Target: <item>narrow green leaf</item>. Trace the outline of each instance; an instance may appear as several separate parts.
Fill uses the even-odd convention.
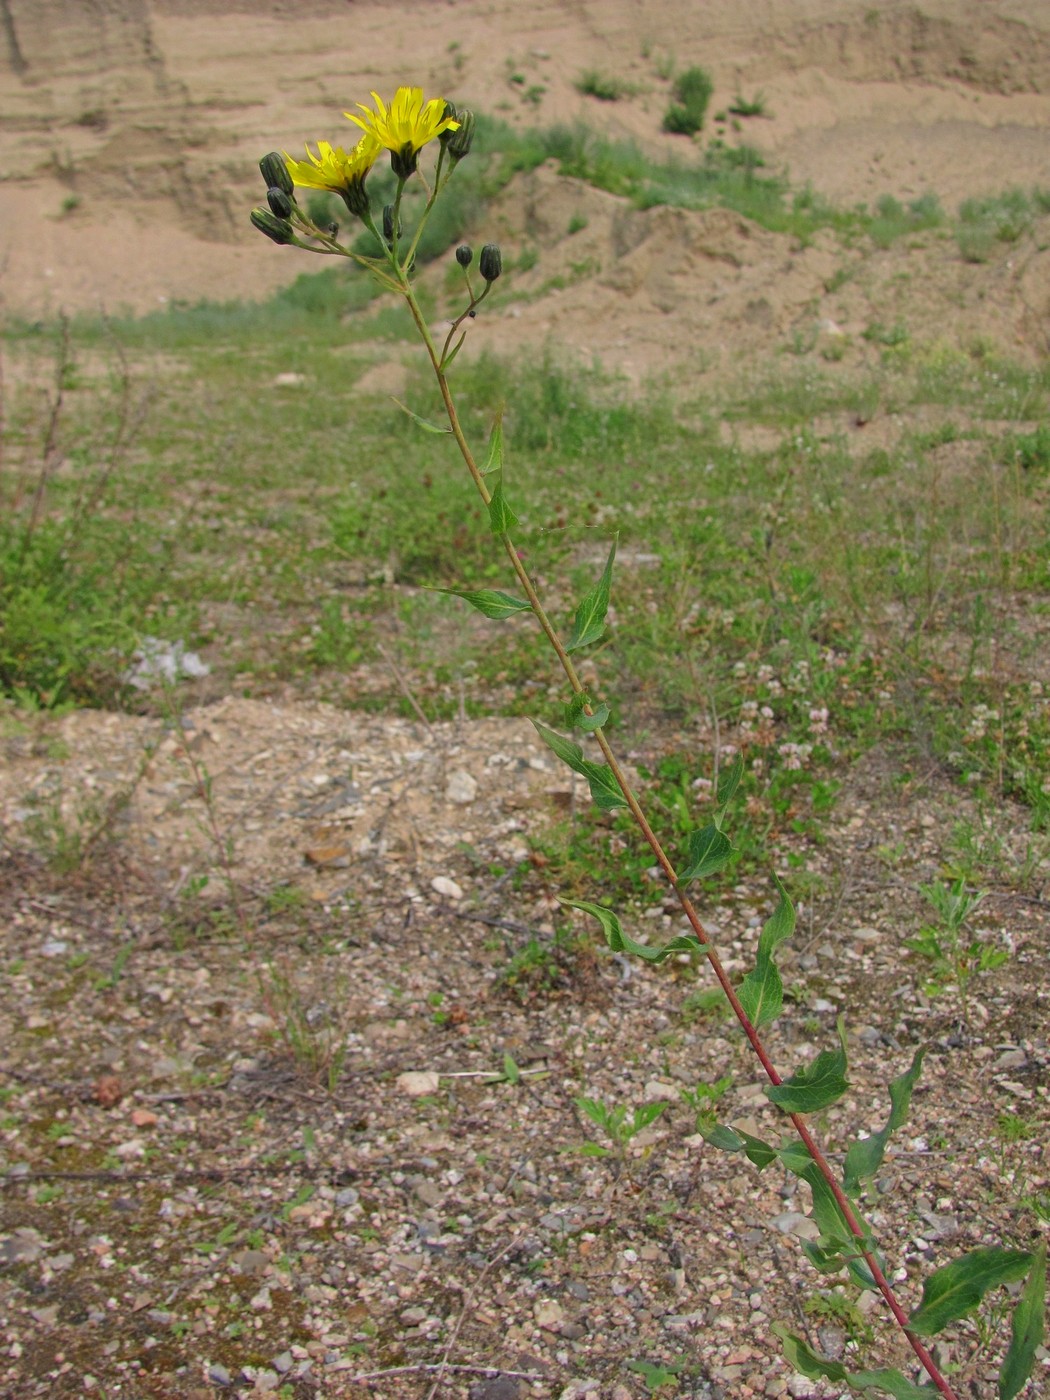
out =
[[[689,833],[689,853],[685,868],[679,873],[679,883],[702,878],[715,873],[723,867],[731,857],[733,849],[731,842],[713,823],[700,830]]]
[[[506,1082],[516,1086],[520,1081],[521,1076],[519,1067],[511,1055],[505,1052],[503,1058],[503,1074]]]
[[[584,1096],[575,1098],[574,1102],[578,1110],[604,1129],[607,1125],[608,1115],[608,1110],[602,1102]]]
[[[488,452],[485,464],[482,469],[482,474],[486,475],[494,471],[502,471],[504,459],[504,449],[502,427],[502,410],[495,418],[489,439]]]
[[[785,888],[774,872],[773,879],[780,896],[777,908],[765,924],[759,941],[758,952],[759,961],[765,956],[771,958],[776,948],[793,934],[795,926],[795,910]]]
[[[592,798],[600,810],[607,811],[628,805],[622,790],[608,765],[584,760],[578,770],[588,781]]]
[[[1012,1339],[999,1375],[999,1400],[1014,1400],[1033,1371],[1036,1352],[1043,1340],[1044,1330],[1047,1248],[1043,1242],[1032,1255],[1033,1263],[1012,1318]]]
[[[627,805],[625,796],[607,764],[600,764],[584,758],[581,747],[536,721],[532,720],[540,737],[562,761],[588,781],[593,799],[601,810],[610,810]]]
[[[599,1144],[592,1141],[588,1141],[580,1146],[571,1150],[575,1151],[584,1156],[605,1158],[609,1156],[611,1150]]]
[[[562,899],[561,903],[567,907],[576,908],[595,917],[601,923],[610,951],[623,952],[656,964],[679,952],[696,952],[701,950],[701,946],[693,934],[678,935],[662,946],[653,947],[635,942],[624,933],[617,915],[611,910],[589,902]]]
[[[546,727],[536,720],[531,720],[541,740],[564,762],[574,771],[579,772],[584,762],[582,750],[578,745]]]
[[[924,1283],[922,1301],[909,1317],[909,1328],[924,1337],[934,1335],[950,1323],[964,1316],[977,1306],[989,1290],[1025,1277],[1032,1265],[1033,1255],[1026,1251],[1009,1250],[998,1247],[987,1247],[970,1252],[935,1271]]]
[[[450,426],[431,423],[417,414],[395,397],[393,401],[404,413],[418,425],[428,432],[436,434],[447,434],[452,431]]]
[[[780,974],[771,959],[766,958],[743,979],[736,991],[747,1015],[754,1026],[760,1028],[779,1017],[783,1002],[783,990]]]
[[[572,652],[599,640],[605,631],[605,620],[609,604],[613,565],[618,539],[614,536],[608,559],[598,584],[581,602],[576,613],[572,634],[566,645],[566,650]]]
[[[433,590],[462,598],[486,617],[495,620],[501,620],[516,613],[530,610],[530,605],[527,601],[497,590],[471,590],[451,588],[439,588]]]
[[[847,1373],[845,1367],[839,1362],[822,1357],[812,1350],[806,1342],[792,1333],[782,1323],[773,1323],[771,1329],[781,1340],[786,1357],[795,1370],[810,1379],[826,1379],[836,1382],[845,1381]]]
[[[715,1124],[710,1128],[702,1131],[703,1138],[710,1145],[720,1150],[728,1152],[735,1152],[742,1151],[744,1146],[744,1140],[742,1135],[731,1127],[721,1124]]]
[[[897,1400],[930,1400],[941,1393],[934,1385],[918,1385],[907,1378],[896,1368],[883,1368],[878,1370],[853,1373],[846,1373],[846,1382],[852,1389],[862,1391],[876,1390],[887,1393]]]
[[[440,369],[443,374],[451,366],[459,352],[465,340],[465,332],[463,332],[451,350],[441,362]]]
[[[743,774],[744,762],[742,753],[738,753],[729,766],[719,776],[716,793],[716,804],[723,809],[729,802],[735,793]]]
[[[496,535],[501,535],[506,533],[518,524],[518,518],[511,509],[505,498],[503,487],[502,471],[498,471],[495,477],[488,508],[492,533]]]
[[[748,1159],[761,1170],[777,1159],[778,1155],[777,1149],[750,1134],[725,1125],[715,1124],[708,1129],[701,1128],[701,1134],[710,1145],[727,1152],[744,1152]]]
[[[847,1151],[844,1170],[844,1183],[847,1191],[855,1191],[862,1181],[875,1175],[882,1163],[890,1136],[906,1121],[912,1093],[920,1075],[925,1049],[921,1047],[916,1053],[909,1069],[890,1084],[891,1113],[883,1129],[863,1140],[853,1141]]]

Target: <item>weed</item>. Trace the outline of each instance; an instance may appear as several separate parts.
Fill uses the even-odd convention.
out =
[[[924,926],[917,935],[905,940],[906,945],[932,964],[931,973],[923,988],[928,995],[938,995],[951,985],[959,995],[964,1021],[969,1022],[968,986],[974,976],[1000,966],[1009,959],[1009,952],[980,938],[964,939],[963,928],[985,897],[983,893],[970,893],[961,879],[951,883],[940,882],[920,887],[921,891],[938,915],[938,924]]]
[[[700,67],[690,67],[677,77],[673,85],[674,103],[666,110],[663,120],[663,129],[674,134],[693,135],[702,129],[706,112],[713,90],[713,81],[708,72]]]
[[[764,93],[759,91],[750,99],[745,99],[742,95],[738,94],[729,106],[728,112],[736,116],[745,118],[770,116],[767,105],[767,100]]]
[[[611,1108],[602,1101],[586,1097],[580,1097],[573,1100],[579,1112],[600,1128],[613,1145],[611,1149],[590,1139],[577,1149],[582,1155],[596,1157],[607,1157],[614,1152],[622,1163],[625,1159],[626,1149],[632,1140],[655,1121],[667,1107],[666,1102],[648,1103],[634,1108],[629,1119],[626,1106],[620,1105]]]
[[[633,95],[636,90],[632,85],[622,80],[594,69],[587,69],[574,80],[574,85],[581,94],[591,96],[601,101],[614,102]]]

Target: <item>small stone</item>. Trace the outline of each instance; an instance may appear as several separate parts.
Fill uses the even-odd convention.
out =
[[[646,1103],[669,1102],[676,1102],[679,1097],[679,1091],[676,1086],[657,1080],[650,1080],[645,1084],[643,1092],[643,1099]]]
[[[138,1108],[133,1110],[130,1116],[132,1122],[135,1127],[142,1128],[155,1126],[159,1122],[158,1115],[149,1110]]]
[[[400,1315],[400,1319],[403,1324],[407,1326],[419,1326],[427,1320],[428,1314],[425,1308],[418,1306],[411,1306],[403,1311]]]
[[[473,776],[462,770],[457,770],[450,774],[447,782],[445,794],[447,801],[460,805],[469,805],[476,799],[478,785]]]
[[[272,1364],[274,1369],[278,1374],[283,1375],[293,1368],[294,1361],[290,1351],[286,1351],[274,1358]]]
[[[234,1255],[231,1260],[232,1265],[240,1274],[248,1276],[258,1276],[264,1274],[271,1262],[268,1255],[259,1250],[245,1249]]]
[[[437,1093],[440,1082],[440,1077],[436,1071],[405,1071],[396,1078],[396,1086],[402,1092],[412,1097],[417,1097]]]
[[[820,1231],[815,1221],[798,1212],[786,1212],[775,1217],[772,1222],[773,1226],[783,1234],[793,1234],[800,1238],[813,1239],[819,1238]]]
[[[431,881],[431,888],[441,896],[457,901],[463,898],[463,888],[453,879],[446,876],[436,876]]]
[[[208,1367],[207,1377],[213,1384],[225,1387],[231,1385],[231,1377],[229,1372],[225,1367],[220,1364],[214,1364]]]
[[[534,1314],[538,1327],[548,1331],[558,1331],[564,1319],[564,1311],[560,1303],[553,1299],[542,1299],[534,1305]]]
[[[349,867],[351,863],[351,850],[346,844],[335,844],[315,847],[306,849],[303,854],[306,862],[319,868],[330,869],[344,869]]]
[[[275,387],[298,387],[306,383],[306,375],[298,372],[281,372],[274,376],[273,383]]]

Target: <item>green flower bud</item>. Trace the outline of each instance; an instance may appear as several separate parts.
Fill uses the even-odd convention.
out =
[[[456,106],[451,100],[445,99],[443,117],[447,119],[460,120],[460,116]],[[446,129],[439,136],[439,142],[443,147],[447,147],[449,141],[455,133],[452,129]]]
[[[457,114],[457,119],[460,124],[457,130],[444,133],[449,138],[446,147],[453,164],[456,164],[470,153],[475,133],[476,120],[473,112],[465,109]]]
[[[383,209],[383,235],[388,244],[392,244],[394,239],[394,217],[395,207],[392,205],[386,205]],[[402,231],[402,222],[398,218],[397,235],[400,238]]]
[[[288,244],[294,240],[294,233],[291,225],[286,219],[278,218],[270,209],[256,208],[251,211],[250,219],[253,225],[266,236],[276,243],[281,244]]]
[[[488,283],[495,281],[502,273],[502,259],[500,247],[495,244],[487,244],[482,247],[479,259],[479,269],[482,277]]]
[[[364,176],[357,179],[351,180],[349,184],[341,188],[337,191],[343,200],[349,211],[355,217],[363,219],[370,211],[370,204],[368,195],[364,187]]]
[[[469,267],[473,259],[473,250],[469,245],[463,244],[456,249],[456,259],[460,266],[465,269]]]
[[[267,202],[272,213],[282,219],[290,218],[293,206],[288,194],[276,186],[271,186],[267,192]]]
[[[293,181],[284,158],[280,153],[272,152],[262,158],[259,164],[265,182],[268,188],[276,187],[289,196],[293,196],[294,186]]]

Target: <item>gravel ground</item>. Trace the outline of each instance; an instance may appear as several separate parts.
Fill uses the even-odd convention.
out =
[[[774,1140],[779,1126],[737,1032],[695,996],[705,974],[688,956],[658,969],[623,963],[592,942],[582,915],[575,940],[555,937],[556,896],[530,841],[578,797],[525,723],[493,720],[429,728],[306,704],[229,700],[169,722],[89,712],[7,726],[0,789],[0,1031],[7,1061],[0,1138],[0,1393],[13,1397],[467,1397],[471,1399],[834,1396],[839,1390],[793,1375],[768,1327],[779,1319],[834,1357],[859,1340],[870,1360],[909,1366],[878,1312],[811,1273],[797,1242],[814,1229],[795,1179],[708,1148],[680,1091],[731,1076],[719,1116]],[[967,806],[936,772],[902,790],[887,754],[873,753],[848,772],[823,845],[806,852],[826,891],[805,906],[781,965],[791,994],[768,1040],[785,1073],[833,1042],[837,1014],[847,1013],[852,1089],[816,1126],[830,1146],[885,1121],[888,1085],[923,1043],[930,1047],[908,1124],[896,1137],[866,1206],[909,1306],[929,1268],[987,1241],[1028,1242],[1047,1217],[1047,912],[1038,869],[1021,869],[1027,840],[1022,813],[1003,810],[1008,880],[990,885],[976,928],[1011,957],[973,983],[966,1020],[953,993],[929,999],[904,941],[925,917],[917,886],[941,871],[944,834]],[[735,975],[750,966],[771,891],[742,883],[711,905],[710,923]],[[575,1105],[582,1094],[612,1104],[667,1106],[619,1155],[589,1156],[580,1150],[597,1132]],[[964,1396],[990,1395],[1002,1340],[962,1323],[941,1343]],[[632,924],[662,940],[680,924],[668,902]]]

